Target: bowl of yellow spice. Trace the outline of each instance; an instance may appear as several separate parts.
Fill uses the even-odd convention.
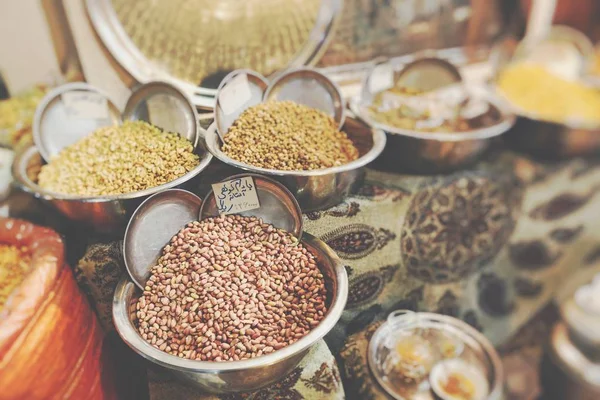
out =
[[[566,42],[556,42],[546,39],[525,54],[516,54],[509,63],[497,72],[495,86],[498,93],[519,117],[514,129],[505,138],[514,149],[531,154],[539,158],[552,159],[595,154],[600,150],[600,90],[585,79],[585,71],[581,66],[586,64],[585,55],[578,51],[574,45]]]
[[[238,169],[270,176],[284,184],[293,194],[304,212],[327,208],[340,203],[364,177],[363,167],[375,159],[384,150],[386,138],[383,131],[372,128],[354,118],[345,118],[343,102],[337,86],[324,75],[313,69],[301,68],[284,73],[270,83],[252,71],[235,71],[225,78],[218,91],[217,100],[216,122],[207,130],[206,139],[207,148],[219,160]]]
[[[172,85],[164,82],[151,82],[141,86],[131,94],[122,116],[107,96],[89,85],[81,83],[64,85],[47,94],[37,109],[33,127],[35,146],[28,147],[17,154],[13,163],[12,171],[17,187],[49,203],[73,221],[85,223],[102,232],[121,232],[135,208],[147,197],[162,190],[175,187],[188,187],[194,183],[194,179],[209,163],[213,156],[206,150],[202,131],[198,125],[196,111],[185,95]]]

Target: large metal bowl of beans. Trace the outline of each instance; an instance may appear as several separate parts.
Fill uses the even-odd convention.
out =
[[[113,111],[117,108],[109,101],[111,113],[108,118],[97,118],[97,114],[90,116],[89,97],[98,94],[90,90],[90,86],[85,84],[69,84],[48,94],[38,108],[34,130],[36,145],[24,149],[17,154],[13,162],[12,171],[17,187],[52,205],[69,219],[92,227],[101,233],[121,233],[131,214],[144,199],[153,194],[174,187],[189,187],[210,162],[213,156],[205,148],[204,131],[198,126],[196,110],[178,89],[164,82],[152,82],[133,92],[122,115]],[[67,94],[75,94],[80,104],[66,103]],[[76,107],[80,107],[80,115],[68,115]]]
[[[350,116],[346,118],[342,129],[338,132],[336,127],[321,114],[313,118],[306,111],[307,107],[289,102],[280,102],[285,103],[282,109],[289,107],[292,117],[309,129],[321,122],[327,123],[331,136],[323,135],[323,139],[299,135],[297,130],[289,130],[290,137],[277,144],[277,138],[270,135],[274,131],[263,131],[250,127],[256,134],[252,134],[246,139],[243,134],[226,144],[226,151],[217,133],[216,124],[211,125],[206,131],[206,142],[208,150],[219,160],[238,169],[269,176],[284,184],[295,196],[303,211],[325,209],[340,203],[364,178],[364,167],[378,157],[385,147],[386,137],[383,131],[371,128],[362,122]],[[268,108],[271,103],[267,102],[257,106],[260,113],[252,116],[257,118],[254,123],[260,119],[259,115],[273,114],[279,111],[267,111],[260,108]],[[339,132],[343,133],[342,139],[344,144],[332,146],[324,146],[324,141],[339,137]],[[317,153],[306,150],[304,140],[312,141],[312,148],[321,149]],[[246,126],[234,124],[234,129],[242,130]],[[321,132],[324,128],[314,127],[313,132]],[[227,141],[232,137],[230,132],[225,136]],[[268,142],[273,145],[266,147],[260,145]],[[245,154],[252,155],[244,161]],[[343,150],[345,145],[352,150]]]
[[[200,210],[200,200],[191,193],[179,190],[171,190],[154,195],[141,205],[132,218],[125,237],[124,251],[131,276],[146,277],[141,289],[128,279],[123,279],[116,288],[113,303],[113,318],[118,334],[136,352],[153,363],[166,369],[180,379],[209,392],[216,393],[251,391],[283,378],[296,366],[315,344],[331,330],[340,318],[346,303],[348,291],[348,278],[343,264],[333,250],[316,237],[301,232],[301,218],[295,219],[297,229],[285,230],[282,226],[281,211],[274,212],[273,199],[285,190],[286,202],[292,201],[296,206],[292,213],[299,217],[300,211],[291,194],[276,182],[271,180],[270,186],[278,185],[260,200],[265,204],[259,212],[247,211],[240,214],[219,215],[206,213],[206,198]],[[167,235],[152,228],[165,218],[171,222],[179,218]],[[146,245],[151,250],[163,249],[150,262],[137,250]],[[146,268],[141,274],[137,267]]]

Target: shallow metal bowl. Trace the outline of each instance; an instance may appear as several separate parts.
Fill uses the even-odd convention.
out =
[[[328,208],[340,203],[364,178],[364,172],[363,167],[377,158],[385,148],[386,138],[384,132],[378,129],[372,129],[362,122],[354,118],[346,118],[342,131],[346,133],[358,149],[360,157],[356,160],[343,165],[323,169],[308,171],[284,171],[255,167],[232,159],[221,151],[221,142],[217,134],[215,124],[211,125],[206,132],[206,144],[209,151],[219,160],[229,165],[245,171],[271,176],[286,186],[292,193],[297,200],[304,212]]]
[[[486,100],[497,109],[501,116],[501,120],[497,124],[487,127],[465,132],[426,132],[414,130],[395,128],[385,129],[387,136],[387,145],[377,165],[385,170],[423,174],[431,174],[451,172],[468,166],[479,160],[484,153],[489,147],[494,138],[508,131],[515,124],[515,116],[505,113],[501,103],[491,96],[487,96]],[[368,123],[373,126],[383,129],[382,125],[371,119],[357,98],[350,102],[351,109]]]
[[[600,154],[600,126],[596,129],[579,128],[557,123],[532,119],[520,115],[514,128],[505,137],[507,143],[515,150],[529,154],[541,160],[553,160],[562,159],[579,156],[587,156]]]
[[[327,293],[327,313],[321,323],[304,337],[290,345],[265,356],[240,361],[212,362],[184,359],[159,350],[142,339],[135,326],[135,309],[132,303],[141,293],[134,283],[124,278],[117,286],[113,301],[113,318],[117,331],[123,340],[136,352],[153,363],[165,368],[179,378],[209,392],[218,393],[250,391],[269,384],[282,378],[294,368],[317,342],[321,339],[333,328],[340,318],[346,303],[348,292],[348,278],[343,264],[333,250],[320,240],[304,232],[302,242],[317,259],[319,267],[324,276]]]
[[[206,168],[212,159],[212,155],[206,150],[204,142],[201,137],[196,146],[195,151],[200,157],[199,165],[186,174],[168,183],[141,191],[133,192],[124,194],[99,197],[83,197],[50,192],[45,190],[38,186],[37,179],[41,166],[45,164],[39,152],[35,146],[28,147],[16,155],[12,167],[12,173],[17,187],[50,204],[71,220],[89,225],[99,232],[120,234],[125,227],[131,215],[143,200],[153,194],[169,188],[186,187],[193,184],[193,180]]]

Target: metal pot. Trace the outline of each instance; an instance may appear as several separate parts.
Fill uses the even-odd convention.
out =
[[[216,131],[215,123],[209,127],[206,134],[206,144],[209,151],[221,161],[239,169],[269,176],[279,181],[289,189],[297,200],[304,212],[316,210],[325,209],[340,203],[364,178],[364,172],[363,167],[377,158],[385,147],[386,139],[384,132],[378,129],[373,129],[356,119],[352,118],[346,118],[342,131],[345,132],[359,150],[360,157],[352,162],[339,166],[317,170],[307,171],[282,171],[255,167],[232,159],[221,151],[221,143]]]
[[[220,393],[250,391],[269,384],[282,378],[292,370],[318,341],[331,331],[340,318],[346,303],[348,292],[348,278],[343,264],[332,249],[320,240],[304,232],[302,242],[316,257],[320,268],[325,278],[325,283],[328,293],[328,311],[321,323],[307,335],[291,345],[264,356],[240,361],[220,362],[209,362],[184,359],[159,350],[142,339],[135,326],[135,309],[131,301],[140,295],[140,291],[129,279],[123,279],[117,286],[113,301],[113,318],[117,331],[123,340],[136,352],[153,363],[165,368],[181,379],[209,392]]]

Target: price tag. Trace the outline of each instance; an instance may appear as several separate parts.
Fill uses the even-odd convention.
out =
[[[394,86],[394,72],[391,64],[385,63],[376,66],[373,71],[370,77],[369,82],[369,88],[372,93],[377,93],[388,89]]]
[[[219,94],[219,103],[223,112],[227,115],[233,114],[237,110],[243,105],[250,100],[252,96],[246,73],[240,73],[233,78],[230,82],[223,87]]]
[[[68,117],[76,119],[104,119],[108,118],[108,106],[107,99],[102,95],[98,93],[82,91],[65,92],[60,96],[66,108]]]
[[[238,213],[254,209],[259,208],[260,204],[254,182],[252,177],[246,176],[227,181],[214,184],[212,186],[216,201],[216,204],[219,214],[231,214]]]

